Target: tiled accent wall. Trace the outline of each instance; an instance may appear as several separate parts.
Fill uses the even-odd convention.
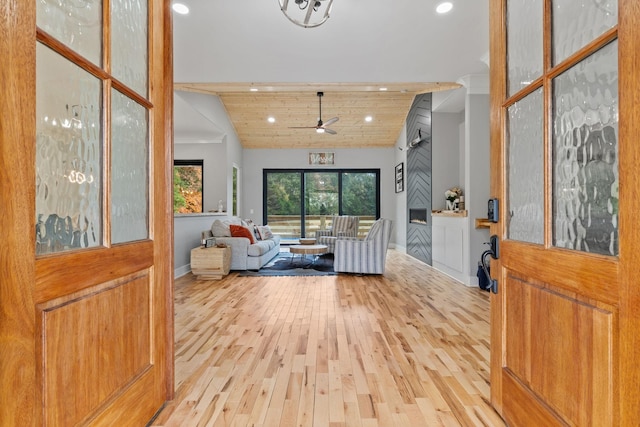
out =
[[[406,244],[408,254],[430,265],[432,264],[432,223],[431,216],[432,194],[432,93],[416,96],[407,118],[406,126],[407,132],[407,141],[411,141],[418,136],[418,129],[426,140],[416,147],[407,152],[406,186],[407,190],[407,237]],[[410,209],[427,209],[427,224],[409,223],[409,213]]]

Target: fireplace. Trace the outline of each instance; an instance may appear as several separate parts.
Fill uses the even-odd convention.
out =
[[[427,210],[425,209],[414,209],[410,208],[409,213],[409,222],[413,224],[417,224],[426,225],[427,223]]]

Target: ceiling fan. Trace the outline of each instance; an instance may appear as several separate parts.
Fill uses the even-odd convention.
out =
[[[318,122],[316,126],[300,127],[289,127],[296,129],[316,129],[316,133],[326,133],[334,135],[338,133],[337,132],[326,127],[338,121],[339,119],[338,117],[334,117],[330,119],[325,122],[322,121],[322,117],[321,100],[323,96],[323,92],[316,92],[319,100],[319,118]]]

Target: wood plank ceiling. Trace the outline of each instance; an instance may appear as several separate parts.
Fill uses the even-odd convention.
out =
[[[243,147],[252,149],[269,148],[297,148],[314,149],[337,148],[390,147],[396,143],[416,94],[460,88],[458,83],[439,82],[435,83],[376,83],[356,84],[334,83],[305,84],[275,83],[258,84],[244,83],[178,83],[174,85],[175,90],[203,93],[219,96],[228,114]],[[322,120],[326,122],[333,117],[339,117],[338,121],[329,126],[338,134],[317,134],[314,128],[318,122],[319,104],[317,95],[319,91],[324,92],[322,99]],[[267,117],[274,117],[275,123],[268,123]],[[372,116],[372,122],[365,122],[366,116]],[[290,129],[303,126],[312,127],[308,129]],[[258,91],[250,91],[251,87]]]

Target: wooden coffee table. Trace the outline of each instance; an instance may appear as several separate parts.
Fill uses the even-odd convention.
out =
[[[291,259],[291,263],[293,263],[294,254],[298,254],[304,257],[307,255],[312,255],[314,256],[313,260],[309,266],[304,266],[307,268],[314,265],[317,260],[318,256],[327,252],[328,246],[326,245],[317,244],[313,245],[306,244],[302,245],[294,245],[289,247],[289,251],[292,253]]]

